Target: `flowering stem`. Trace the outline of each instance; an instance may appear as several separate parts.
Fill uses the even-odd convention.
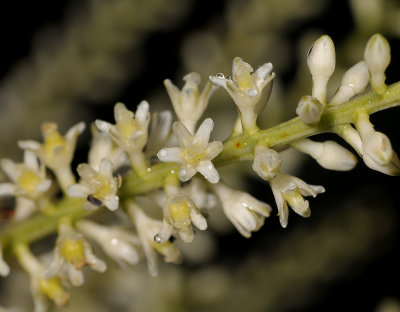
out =
[[[387,87],[384,94],[379,95],[372,91],[343,104],[326,108],[318,125],[311,126],[306,124],[298,117],[292,119],[266,130],[261,130],[252,135],[244,134],[229,139],[225,142],[223,152],[212,162],[217,166],[222,166],[231,163],[254,159],[253,151],[257,143],[262,142],[269,147],[279,150],[297,140],[325,132],[337,132],[337,127],[354,122],[359,112],[363,111],[369,114],[400,105],[400,81]],[[75,199],[66,197],[57,204],[57,211],[48,215],[41,214],[16,224],[4,227],[0,234],[0,244],[6,249],[13,245],[30,243],[56,231],[59,220],[63,217],[67,216],[73,221],[93,213],[93,211],[85,211],[83,207],[84,199]],[[133,196],[147,193],[163,186],[163,182],[168,175],[177,175],[180,165],[169,163],[160,163],[151,167],[144,173],[140,175],[133,170],[125,176],[119,194],[122,202]]]

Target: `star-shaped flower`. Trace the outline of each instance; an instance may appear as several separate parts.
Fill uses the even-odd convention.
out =
[[[189,181],[198,171],[211,183],[217,183],[219,180],[219,175],[211,161],[213,159],[223,150],[223,144],[219,141],[214,141],[209,144],[210,135],[214,124],[211,118],[206,118],[200,126],[195,135],[191,134],[187,128],[180,122],[175,122],[173,125],[173,131],[178,141],[180,147],[165,148],[160,150],[157,155],[160,160],[164,162],[175,162],[182,165],[179,171],[179,177],[182,182]]]
[[[87,201],[84,206],[87,210],[92,210],[105,205],[109,210],[113,211],[117,209],[119,205],[119,199],[116,194],[121,181],[116,177],[113,177],[112,170],[112,163],[107,159],[103,159],[99,166],[99,170],[95,170],[88,164],[79,164],[77,170],[82,180],[77,184],[71,185],[67,190],[67,194],[72,197],[87,198]]]
[[[219,74],[209,77],[214,84],[225,88],[235,103],[240,113],[240,116],[243,128],[251,133],[255,132],[259,129],[256,124],[256,120],[259,112],[263,110],[268,100],[264,101],[260,101],[263,89],[267,86],[268,98],[271,91],[272,84],[270,83],[276,75],[272,71],[273,67],[271,63],[265,63],[253,73],[253,68],[247,63],[243,61],[241,57],[237,57],[233,60],[232,71],[232,78]]]

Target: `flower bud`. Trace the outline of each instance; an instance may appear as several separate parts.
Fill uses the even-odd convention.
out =
[[[357,158],[350,152],[346,149],[340,145],[333,141],[319,142],[315,142],[308,139],[303,139],[292,144],[292,146],[300,151],[309,155],[315,159],[322,167],[329,170],[346,171],[353,169],[357,162]]]
[[[313,124],[319,122],[320,119],[324,109],[324,105],[315,97],[307,95],[302,97],[301,98],[296,109],[296,112],[305,124]]]
[[[333,98],[330,102],[331,105],[336,105],[341,104],[347,101],[354,96],[360,94],[367,88],[369,81],[369,75],[368,68],[365,62],[361,61],[356,64],[347,70],[343,76],[339,89]]]
[[[313,88],[312,95],[317,98],[320,102],[324,104],[326,99],[326,90],[328,81],[335,69],[335,50],[334,45],[330,37],[326,35],[319,38],[313,45],[308,54],[307,58],[307,62],[313,81]]]
[[[255,172],[262,178],[268,181],[275,177],[279,171],[281,163],[281,159],[279,153],[272,149],[270,149],[262,145],[257,145],[255,149],[255,154],[254,161],[252,167]]]
[[[373,90],[379,94],[381,94],[386,90],[385,80],[386,78],[384,73],[390,62],[391,57],[390,54],[390,47],[388,42],[381,34],[376,34],[371,37],[366,46],[364,53],[364,58],[368,67],[371,77],[371,85]]]

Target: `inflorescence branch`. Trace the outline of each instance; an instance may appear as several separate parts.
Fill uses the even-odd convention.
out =
[[[201,81],[198,73],[189,73],[184,78],[185,84],[180,91],[169,79],[164,82],[179,121],[172,123],[172,112],[150,113],[149,103],[142,101],[134,114],[122,103],[116,103],[114,110],[115,125],[98,119],[91,127],[93,138],[87,161],[77,167],[79,181],[73,175],[71,165],[77,139],[86,126],[80,122],[61,136],[55,123],[45,123],[42,128],[44,142],[24,141],[17,142],[24,151],[24,162],[18,164],[3,158],[1,165],[11,182],[0,184],[0,196],[14,196],[15,210],[0,232],[0,275],[9,275],[10,269],[3,257],[4,253],[13,252],[22,267],[30,277],[35,311],[46,311],[49,300],[60,306],[65,305],[70,297],[63,286],[78,286],[85,282],[81,267],[88,266],[101,273],[107,269],[106,263],[95,256],[90,241],[96,242],[109,257],[121,265],[135,265],[144,254],[151,275],[157,275],[157,253],[161,254],[166,262],[179,263],[182,259],[181,254],[171,238],[177,238],[186,243],[192,242],[196,229],[202,231],[208,228],[206,212],[219,204],[226,216],[246,239],[262,227],[273,208],[244,191],[233,189],[220,178],[218,167],[243,161],[252,161],[252,169],[269,184],[276,202],[280,224],[284,227],[288,225],[289,207],[302,217],[309,217],[311,212],[307,196],[314,197],[326,191],[323,186],[309,184],[298,178],[282,172],[280,152],[288,148],[294,148],[311,156],[323,167],[329,170],[347,171],[354,168],[358,158],[335,141],[316,142],[308,138],[321,133],[335,133],[348,143],[370,168],[389,175],[400,175],[400,161],[386,135],[375,130],[368,117],[375,112],[400,105],[400,82],[387,86],[385,82],[385,71],[390,62],[390,47],[385,38],[376,33],[367,44],[363,60],[351,67],[343,76],[340,87],[330,101],[326,98],[328,82],[335,69],[335,50],[332,40],[324,35],[315,42],[306,59],[313,81],[311,94],[300,98],[296,111],[298,117],[265,130],[259,129],[256,119],[267,103],[260,97],[269,98],[275,74],[271,63],[266,63],[254,71],[250,65],[237,56],[233,61],[232,76],[220,74],[211,77],[201,93],[198,88]],[[232,98],[238,110],[238,117],[226,142],[210,141],[214,120],[207,117],[197,126],[207,106],[209,99],[219,86],[224,88]],[[46,267],[30,250],[29,245],[55,232],[57,236],[52,262]],[[99,224],[86,218],[99,211],[107,209],[112,213],[120,208],[125,211],[116,218],[127,217],[120,225]],[[162,212],[162,220],[150,218],[135,198],[139,195],[148,197]],[[55,179],[46,176],[46,167],[53,171]],[[136,231],[125,227],[129,221]],[[61,200],[57,196],[57,189],[63,193]]]

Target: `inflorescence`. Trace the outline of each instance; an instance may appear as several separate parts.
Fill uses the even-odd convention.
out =
[[[183,258],[172,237],[191,243],[197,230],[206,231],[208,211],[219,204],[226,216],[243,236],[248,238],[262,227],[266,218],[276,209],[282,227],[288,226],[289,208],[303,217],[310,217],[311,211],[307,196],[315,197],[325,191],[323,186],[309,184],[298,178],[281,171],[281,151],[291,147],[309,155],[323,167],[330,170],[347,171],[353,169],[357,162],[357,157],[335,141],[315,142],[307,137],[324,132],[336,133],[349,144],[370,168],[389,175],[400,175],[400,162],[386,135],[376,131],[368,118],[371,113],[400,104],[400,83],[388,87],[385,83],[385,71],[390,62],[390,47],[385,38],[376,33],[368,42],[364,54],[364,59],[347,70],[336,93],[331,99],[327,99],[327,84],[335,68],[335,47],[329,36],[323,36],[316,41],[308,53],[307,62],[312,78],[312,94],[301,97],[296,110],[298,117],[269,129],[261,130],[256,119],[267,103],[275,74],[271,63],[266,63],[255,70],[239,56],[233,60],[232,77],[221,73],[211,76],[200,93],[199,87],[201,79],[198,73],[190,73],[183,77],[185,83],[181,91],[168,78],[164,83],[178,120],[174,122],[171,111],[151,114],[148,102],[142,100],[134,114],[122,103],[116,103],[114,110],[115,125],[101,120],[96,120],[91,129],[93,137],[87,163],[80,164],[77,168],[79,180],[74,175],[71,166],[77,139],[86,127],[82,122],[74,126],[63,136],[55,123],[44,123],[42,127],[43,143],[28,140],[17,143],[25,151],[23,164],[4,158],[0,165],[11,181],[0,185],[0,195],[15,197],[15,210],[0,234],[0,275],[5,276],[10,273],[10,268],[2,255],[12,252],[29,277],[36,312],[45,311],[50,301],[61,307],[70,300],[66,288],[84,284],[83,267],[87,266],[100,273],[107,269],[106,263],[94,254],[92,242],[100,246],[104,253],[121,265],[135,265],[144,254],[150,275],[157,276],[157,253],[161,254],[166,262],[179,263]],[[252,160],[252,168],[259,177],[269,183],[276,202],[276,208],[255,198],[243,190],[234,189],[221,179],[217,167],[242,160]],[[215,123],[211,118],[201,119],[211,96],[219,87],[224,88],[232,98],[238,110],[238,116],[229,139],[225,142],[209,140]],[[46,264],[30,250],[29,244],[54,232],[57,236],[52,261]],[[117,216],[112,224],[102,224],[87,218],[104,207]],[[159,209],[163,217],[158,219],[148,214],[137,199],[138,195],[147,196]],[[54,173],[54,179],[45,172],[48,168]],[[133,228],[126,226],[129,218]]]

